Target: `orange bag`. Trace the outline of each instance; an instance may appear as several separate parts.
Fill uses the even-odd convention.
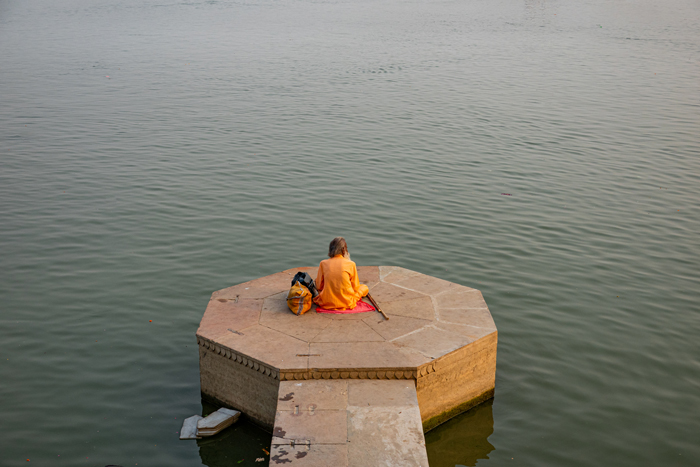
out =
[[[287,297],[287,305],[294,314],[301,315],[309,311],[313,303],[313,299],[312,294],[306,286],[297,281],[292,286]]]

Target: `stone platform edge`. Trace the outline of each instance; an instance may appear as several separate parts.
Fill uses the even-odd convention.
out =
[[[334,370],[294,369],[280,370],[218,343],[197,335],[197,342],[199,346],[231,360],[243,366],[259,372],[276,380],[282,381],[332,379],[398,379],[409,379],[416,380],[435,372],[442,359],[448,359],[453,353],[457,353],[460,348],[438,359],[417,368],[408,367],[404,368],[346,368]],[[490,334],[479,339],[487,338]]]
[[[326,370],[302,369],[280,370],[250,357],[237,352],[225,346],[197,335],[197,341],[202,351],[209,352],[236,364],[243,372],[252,372],[267,380],[276,387],[283,381],[338,380],[413,380],[417,386],[420,381],[426,380],[436,372],[436,367],[457,356],[462,349],[458,349],[440,358],[418,368],[392,369],[373,368]],[[456,416],[494,397],[495,389],[492,380],[487,390],[445,411],[439,410],[437,414],[428,416],[422,421],[423,431],[427,432]],[[229,400],[220,399],[213,394],[201,391],[202,398],[216,404],[241,410],[248,420],[267,431],[272,429],[271,421],[261,414],[247,412],[244,407],[238,407]],[[479,339],[471,344],[486,344],[491,339],[497,339],[498,331]]]

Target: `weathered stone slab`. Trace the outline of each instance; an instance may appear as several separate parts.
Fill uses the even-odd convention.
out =
[[[184,419],[182,427],[180,433],[180,440],[193,439],[198,439],[202,438],[197,435],[197,422],[203,418],[203,417],[199,415],[195,415]]]
[[[428,295],[435,295],[444,292],[453,287],[458,287],[457,284],[434,277],[421,274],[417,274],[397,281],[391,281],[395,284]]]
[[[460,334],[454,333],[432,326],[427,326],[414,333],[404,336],[393,341],[397,345],[409,347],[418,351],[430,359],[434,359],[458,349],[470,343],[474,340]]]
[[[277,406],[277,411],[295,411],[297,412],[307,410],[312,406],[318,410],[344,410],[348,402],[348,380],[337,379],[331,380],[288,382],[281,382]]]
[[[439,328],[451,332],[461,334],[466,337],[467,337],[473,341],[477,340],[490,334],[496,332],[495,328],[485,328],[468,325],[462,325],[451,323],[438,322],[433,324]]]
[[[436,295],[437,305],[439,309],[448,308],[455,308],[459,309],[470,308],[488,308],[480,291],[462,286],[455,286],[442,293]]]
[[[206,417],[202,418],[197,421],[197,435],[201,437],[212,436],[235,423],[241,415],[240,411],[225,408],[221,408]]]
[[[212,299],[222,298],[227,299],[262,299],[286,289],[289,290],[293,274],[289,272],[278,273],[217,291],[212,294]]]
[[[309,366],[311,370],[318,369],[346,369],[353,370],[362,369],[366,370],[391,368],[402,369],[414,368],[430,360],[415,350],[399,347],[389,342],[349,342],[345,343],[310,343]]]
[[[278,399],[285,409],[277,411],[273,436],[270,465],[290,464],[294,466],[332,466],[336,467],[385,465],[389,466],[428,467],[427,456],[415,386],[413,380],[397,381],[340,381],[281,382]],[[310,402],[314,409],[297,412],[286,410],[298,394],[303,407]]]
[[[427,295],[418,292],[399,287],[389,283],[381,282],[371,290],[372,297],[379,303],[383,310],[383,304],[398,300],[410,300],[423,298]]]
[[[392,381],[389,385],[387,382],[379,380],[349,380],[347,383],[347,405],[357,407],[380,407],[417,406],[417,398],[415,388],[415,382],[412,380]]]
[[[420,273],[407,269],[399,267],[393,266],[379,266],[380,274],[380,280],[384,282],[393,283],[397,282],[416,275],[420,274]]]
[[[315,343],[326,342],[355,342],[384,341],[384,338],[376,332],[362,320],[330,320],[330,324],[313,338],[311,342]]]
[[[438,314],[440,322],[459,324],[496,330],[496,327],[488,308],[438,308]]]
[[[197,332],[197,335],[211,339],[215,339],[226,334],[229,330],[239,331],[258,324],[260,313],[264,301],[257,299],[252,299],[230,300],[221,298],[210,300]]]
[[[289,444],[293,441],[298,444],[302,440],[308,441],[312,444],[342,444],[346,442],[347,436],[346,410],[318,410],[308,407],[298,413],[291,411],[277,411],[273,433],[272,445],[278,445]]]
[[[341,379],[336,379],[332,380],[310,381],[282,381],[280,384],[279,396],[277,400],[277,411],[299,412],[312,407],[317,410],[344,410],[348,403],[348,381]]]
[[[357,266],[358,274],[358,278],[361,283],[376,283],[380,281],[379,272],[379,266]]]
[[[413,318],[387,313],[390,318],[389,321],[385,319],[378,313],[364,319],[363,321],[387,341],[390,341],[415,331],[433,322],[430,320]]]
[[[406,381],[348,381],[348,466],[364,466],[375,465],[428,467],[428,461],[415,385],[412,380]]]
[[[304,369],[308,367],[309,344],[286,334],[260,325],[256,325],[239,332],[230,332],[216,341],[221,345],[246,355],[262,363],[266,363],[278,369]]]
[[[421,421],[420,411],[417,404],[410,406],[383,407],[379,406],[359,407],[353,406],[348,408],[348,466],[361,467],[379,465],[409,467],[428,467],[428,461]],[[382,383],[389,384],[393,382],[387,381]]]
[[[412,298],[399,300],[382,300],[376,299],[381,309],[388,315],[395,315],[427,320],[431,321],[435,319],[435,313],[431,298],[428,296],[420,296]]]

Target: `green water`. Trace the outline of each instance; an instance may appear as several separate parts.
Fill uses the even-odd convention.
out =
[[[398,265],[482,290],[500,332],[495,399],[426,434],[431,466],[691,466],[700,458],[700,240],[700,4],[690,0],[646,0],[300,1],[2,0],[0,8],[0,466],[62,466],[195,466],[259,465],[270,436],[244,423],[217,438],[196,442],[177,439],[183,417],[213,409],[201,405],[195,332],[212,290],[322,259],[330,238],[343,234],[358,265]]]

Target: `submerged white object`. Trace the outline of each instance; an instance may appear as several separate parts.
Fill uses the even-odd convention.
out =
[[[201,437],[214,435],[231,425],[239,419],[241,412],[239,411],[225,408],[220,408],[220,409],[206,417],[197,421],[197,435]]]
[[[180,439],[197,439],[201,438],[197,435],[197,422],[203,418],[202,416],[198,415],[194,415],[184,420],[180,433]]]

